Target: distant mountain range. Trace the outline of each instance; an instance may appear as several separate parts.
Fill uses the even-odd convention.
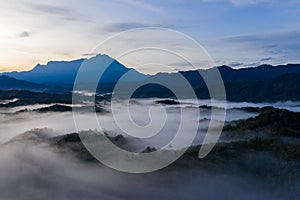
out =
[[[39,84],[34,83],[22,80],[19,80],[5,75],[1,75],[0,78],[0,90],[24,90],[37,91],[41,91],[46,90],[47,86],[46,86]]]
[[[35,83],[40,84],[55,86],[72,86],[76,78],[77,73],[80,67],[84,63],[89,68],[87,76],[94,76],[95,70],[104,69],[108,65],[107,69],[103,74],[101,82],[106,83],[114,83],[118,81],[120,77],[126,73],[131,70],[133,72],[131,77],[132,81],[139,81],[144,79],[149,76],[142,74],[131,68],[127,68],[116,60],[106,55],[98,55],[89,59],[80,59],[72,61],[51,61],[46,64],[48,65],[41,65],[39,64],[31,70],[27,71],[19,72],[7,72],[2,74],[16,79],[28,81]]]
[[[126,80],[129,85],[133,82],[154,81],[152,82],[167,81],[175,86],[178,82],[178,76],[182,75],[189,81],[199,98],[209,98],[208,92],[204,81],[198,72],[204,75],[210,74],[213,69],[188,71],[182,71],[175,73],[161,73],[151,76],[140,73],[134,69],[128,68],[123,65],[116,60],[106,55],[98,55],[89,59],[81,59],[67,62],[63,61],[52,61],[45,65],[38,65],[33,69],[29,71],[19,72],[9,72],[0,74],[0,90],[10,90],[14,89],[21,90],[42,91],[51,92],[72,91],[73,85],[78,71],[83,62],[89,67],[89,70],[84,72],[88,80],[97,76],[96,70],[104,73],[101,79],[101,89],[97,88],[102,92],[110,92],[113,88],[116,82],[126,73],[131,70],[131,76]],[[227,66],[223,66],[217,67],[223,79],[225,86],[228,100],[237,101],[275,101],[300,100],[300,64],[278,65],[280,66],[263,65],[253,68],[233,69]],[[155,85],[146,85],[139,89],[134,95],[136,97],[174,97],[173,93],[163,87]],[[104,71],[106,65],[110,66]]]
[[[233,69],[227,66],[223,66],[217,67],[222,77],[225,87],[228,101],[249,101],[253,102],[274,101],[300,100],[300,64],[289,64],[287,65],[272,66],[270,65],[262,65],[257,67],[251,68]],[[179,75],[184,76],[189,82],[195,91],[196,95],[201,99],[208,99],[210,96],[206,85],[203,79],[196,70],[192,71],[187,71],[175,73],[160,73],[149,78],[154,82],[158,82],[162,80],[168,80],[168,84],[176,84]],[[135,97],[172,97],[173,93],[167,89],[156,85],[148,85],[136,92]],[[207,70],[199,70],[202,76],[209,76],[214,69],[209,69]]]
[[[74,81],[77,72],[84,59],[78,59],[80,60],[68,61],[70,62],[62,61],[51,61],[46,64],[48,65],[41,65],[39,64],[31,70],[27,71],[19,72],[11,72],[3,73],[3,75],[6,75],[17,79],[22,80],[33,82],[39,84],[45,84],[50,85],[55,84],[59,85],[60,84],[72,84]]]

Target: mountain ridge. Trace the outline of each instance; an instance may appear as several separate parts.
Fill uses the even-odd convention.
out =
[[[5,72],[0,74],[0,75],[4,75],[9,76],[16,79],[27,81],[39,84],[54,85],[56,86],[61,85],[67,85],[72,86],[76,78],[78,72],[80,68],[84,62],[91,62],[95,61],[93,68],[95,69],[101,67],[99,68],[107,69],[103,75],[105,76],[105,80],[102,82],[111,82],[112,78],[116,77],[120,77],[128,71],[133,70],[134,77],[139,80],[147,77],[147,75],[140,73],[133,69],[125,67],[124,65],[120,63],[116,60],[104,54],[92,57],[88,59],[83,59],[83,58],[70,61],[50,61],[45,65],[38,64],[32,69],[27,71],[17,72]],[[102,65],[102,63],[108,63],[108,66]],[[91,77],[93,72],[91,69]]]
[[[217,68],[222,76],[224,82],[256,81],[261,80],[269,79],[290,73],[300,73],[300,64],[294,64],[276,65],[276,66],[265,64],[260,65],[256,67],[240,68],[236,69],[226,65],[216,66],[212,68],[208,69],[202,69],[182,71],[167,73],[158,72],[157,74],[151,76],[140,72],[132,68],[129,68],[119,62],[115,59],[108,56],[104,54],[100,54],[88,59],[84,58],[77,59],[69,61],[50,61],[45,65],[38,64],[32,69],[27,71],[15,72],[6,72],[0,73],[0,75],[5,75],[17,79],[31,82],[39,84],[47,84],[54,85],[52,84],[60,85],[58,84],[72,85],[76,77],[78,71],[83,62],[88,61],[94,59],[101,59],[97,62],[101,62],[101,60],[111,60],[111,65],[116,68],[117,73],[123,74],[130,70],[134,70],[137,75],[135,77],[141,76],[138,81],[144,78],[163,76],[171,76],[178,73],[182,74],[186,77],[193,76],[193,73],[199,72],[204,74],[214,68]],[[108,80],[112,79],[109,76]],[[116,75],[120,77],[120,75]]]
[[[46,88],[46,86],[39,84],[33,83],[28,81],[20,80],[4,75],[0,75],[0,90],[16,90],[14,89],[21,90],[25,90],[40,91],[44,91]]]
[[[97,80],[99,72],[103,74],[98,85],[97,92],[104,93],[108,93],[112,92],[115,85],[122,76],[131,70],[131,74],[125,81],[125,93],[127,84],[130,86],[131,82],[147,83],[152,82],[167,82],[172,85],[177,87],[179,76],[183,76],[193,88],[199,98],[209,98],[209,95],[206,84],[201,75],[205,76],[217,69],[222,77],[225,87],[228,100],[235,101],[253,101],[257,102],[264,101],[275,101],[300,100],[299,92],[300,90],[300,64],[290,64],[274,66],[265,64],[256,67],[235,69],[231,67],[224,65],[204,70],[198,70],[182,71],[171,73],[158,73],[152,76],[143,74],[131,68],[127,68],[116,60],[106,55],[98,55],[89,59],[79,59],[72,61],[50,61],[45,65],[38,65],[32,70],[21,72],[4,73],[4,77],[11,77],[14,83],[6,79],[2,78],[0,90],[11,90],[13,89],[52,92],[69,92],[73,90],[73,84],[80,66],[84,63],[88,68],[80,71],[84,76],[84,80],[81,85],[84,90],[91,80]],[[166,98],[175,96],[168,89],[157,86],[147,85],[139,89],[133,96],[140,97],[161,97]],[[31,80],[31,77],[44,81],[48,84],[43,84],[37,83]],[[27,80],[17,79],[22,77]]]

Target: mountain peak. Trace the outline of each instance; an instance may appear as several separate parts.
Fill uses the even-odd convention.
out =
[[[13,72],[3,73],[3,74],[17,79],[22,80],[28,81],[40,84],[55,85],[67,85],[72,86],[74,82],[78,72],[83,63],[88,65],[90,68],[88,72],[87,76],[95,76],[96,72],[102,69],[106,71],[102,80],[105,82],[114,82],[122,76],[129,70],[134,70],[133,76],[131,77],[132,81],[141,80],[147,77],[146,75],[142,74],[133,69],[127,68],[123,65],[113,58],[105,54],[99,54],[87,59],[80,59],[69,61],[50,61],[45,65],[38,64],[36,67],[29,71],[19,72]]]
[[[234,69],[226,65],[221,65],[223,66],[216,67],[220,70],[231,70],[229,71],[233,70],[234,70]]]

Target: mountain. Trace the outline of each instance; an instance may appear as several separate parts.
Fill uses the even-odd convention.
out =
[[[285,65],[280,65],[276,66],[268,65],[263,65],[256,67],[248,68],[234,69],[228,66],[223,65],[223,66],[216,67],[220,73],[222,77],[224,83],[229,83],[246,82],[244,81],[251,82],[266,80],[269,80],[286,74],[295,73],[300,73],[300,64],[289,64]],[[173,80],[171,82],[176,79],[178,79],[178,76],[181,75],[185,77],[194,87],[205,86],[204,80],[202,78],[199,74],[206,76],[209,76],[216,68],[210,68],[212,69],[200,70],[180,71],[177,73],[159,73],[151,77],[152,81]]]
[[[4,90],[13,89],[36,90],[43,90],[47,86],[46,92],[67,92],[73,90],[73,84],[80,69],[80,76],[84,78],[79,84],[78,90],[87,90],[93,86],[93,80],[98,80],[101,73],[102,75],[97,90],[100,93],[110,93],[120,78],[125,74],[130,74],[125,80],[122,85],[124,87],[121,92],[127,93],[127,87],[131,87],[136,82],[144,83],[155,82],[167,83],[172,86],[177,87],[185,87],[180,84],[179,78],[182,76],[186,79],[195,91],[199,99],[209,98],[209,94],[205,83],[201,75],[209,77],[212,84],[215,82],[214,77],[210,76],[216,69],[220,72],[226,89],[227,99],[231,101],[251,101],[255,102],[272,101],[300,100],[299,92],[300,90],[300,64],[291,64],[275,66],[266,65],[250,68],[234,69],[227,66],[221,66],[209,69],[203,70],[180,71],[175,73],[158,73],[152,76],[139,73],[135,69],[127,68],[116,60],[106,55],[98,55],[89,59],[80,59],[68,62],[64,61],[52,61],[45,65],[37,65],[33,70],[22,72],[14,72],[4,73],[3,79],[8,79],[12,77],[11,81],[3,80],[0,89]],[[163,98],[174,97],[174,94],[167,88],[154,84],[148,84],[139,88],[133,95],[133,97],[141,98],[150,97],[161,97]]]
[[[286,74],[295,73],[300,73],[300,64],[288,64],[286,65],[280,65],[276,66],[268,65],[261,65],[257,67],[248,68],[234,69],[231,68],[227,66],[222,66],[218,67],[219,70],[224,82],[234,82],[251,81],[255,81],[266,80],[278,77]]]
[[[46,88],[46,86],[30,82],[21,80],[18,80],[14,78],[8,76],[2,75],[0,77],[0,90],[23,90],[40,91],[44,91]]]
[[[288,101],[300,101],[300,73],[291,73],[289,74],[285,74],[281,76],[270,79],[255,81],[226,82],[224,83],[227,99],[227,100],[235,102],[265,102]],[[152,85],[146,85],[142,87],[134,93],[133,97],[138,98],[147,98],[151,97],[166,98],[173,98],[175,95],[168,89],[154,84]],[[207,87],[201,79],[198,83],[192,81],[191,85],[192,85],[196,95],[200,99],[208,99],[210,98]],[[164,78],[171,82],[176,80],[175,75],[170,75],[170,78],[164,77]]]
[[[273,101],[271,102],[277,101],[300,100],[300,64],[290,64],[286,65],[273,66],[269,65],[263,65],[253,68],[233,69],[227,66],[223,66],[217,67],[222,77],[226,91],[227,99],[231,101],[250,101],[254,102]],[[149,78],[150,82],[167,82],[170,86],[178,87],[180,75],[184,77],[194,89],[197,96],[201,99],[205,99],[210,98],[207,88],[202,76],[210,77],[209,79],[213,85],[214,81],[214,76],[210,76],[216,68],[204,70],[182,71],[175,73],[159,73]],[[152,84],[140,88],[139,90],[135,92],[134,97],[158,97],[163,98],[174,97],[174,94],[166,88]]]
[[[51,61],[44,65],[39,64],[31,70],[22,72],[12,72],[2,73],[2,75],[6,75],[16,79],[28,81],[40,84],[55,86],[68,86],[72,88],[78,71],[83,63],[88,66],[89,70],[87,77],[93,77],[95,74],[95,70],[104,70],[107,64],[109,65],[106,71],[105,71],[101,80],[104,83],[115,83],[122,75],[131,70],[132,70],[131,81],[139,81],[149,76],[140,73],[133,69],[127,68],[114,59],[106,55],[98,55],[89,59],[80,59],[72,61]]]
[[[205,86],[205,84],[198,72],[204,75],[211,73],[214,69],[201,70],[181,71],[177,73],[159,73],[153,76],[149,76],[138,72],[134,69],[128,68],[123,65],[116,60],[106,55],[98,55],[89,59],[81,59],[70,61],[51,61],[44,65],[39,64],[31,70],[22,72],[7,72],[2,74],[16,79],[23,80],[35,83],[56,86],[67,87],[72,88],[74,82],[77,74],[82,64],[85,66],[82,70],[87,78],[90,80],[101,72],[103,73],[101,83],[108,84],[116,83],[123,75],[129,71],[131,71],[131,76],[126,81],[128,82],[141,81],[149,78],[153,81],[161,81],[172,80],[169,82],[173,82],[177,80],[179,75],[183,75],[194,87]],[[270,65],[263,65],[256,67],[250,68],[234,69],[225,65],[217,67],[225,83],[234,83],[248,81],[256,81],[267,80],[287,74],[292,73],[300,73],[300,64],[289,64],[285,65],[274,66]],[[109,65],[104,73],[103,71],[107,65]]]
[[[71,62],[61,61],[51,61],[46,64],[48,65],[41,65],[39,64],[31,70],[27,71],[19,72],[11,72],[3,73],[3,74],[20,80],[24,80],[36,83],[43,84],[72,84],[76,75],[77,71],[81,64],[84,60],[82,59],[78,59],[80,60],[69,61]]]
[[[300,101],[300,73],[291,73],[289,74],[285,74],[281,76],[273,78],[273,79],[257,81],[248,81],[233,83],[225,83],[225,86],[228,100],[233,101],[237,101],[260,102],[265,102],[288,101]]]

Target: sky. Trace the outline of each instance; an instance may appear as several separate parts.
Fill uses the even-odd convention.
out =
[[[188,35],[204,47],[214,61],[217,66],[225,64],[236,68],[255,66],[265,63],[274,65],[300,62],[300,1],[296,0],[191,0],[154,0],[150,1],[142,0],[63,0],[51,0],[47,1],[31,0],[0,0],[0,71],[18,71],[29,70],[39,63],[44,64],[52,60],[70,60],[88,57],[98,44],[117,33],[135,28],[152,27],[159,27],[172,29]],[[134,63],[124,60],[123,64],[133,67]]]

